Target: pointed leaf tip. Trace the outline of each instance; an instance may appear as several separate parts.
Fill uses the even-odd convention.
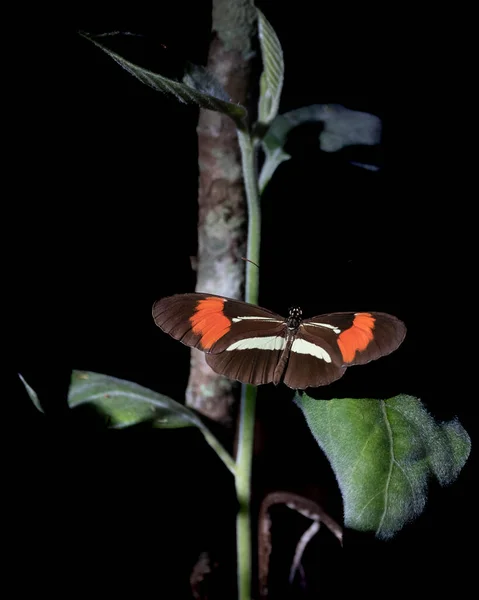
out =
[[[39,412],[44,413],[43,409],[36,393],[26,381],[23,376],[19,373],[18,374],[18,375],[24,386],[28,395],[32,402],[35,407]]]

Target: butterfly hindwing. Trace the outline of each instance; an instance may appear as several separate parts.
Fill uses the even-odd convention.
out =
[[[238,340],[229,345],[225,351],[217,354],[210,353],[206,355],[206,361],[211,367],[215,371],[240,382],[258,385],[273,382],[280,358],[285,346],[285,338],[283,334],[284,326],[276,326],[276,332],[270,332],[270,335],[255,336]]]
[[[322,327],[318,330],[317,326],[307,326],[305,321],[300,327],[292,344],[284,377],[284,383],[289,387],[295,389],[304,389],[308,387],[316,387],[329,384],[343,376],[346,368],[343,364],[342,357],[337,344],[337,335],[331,329]]]

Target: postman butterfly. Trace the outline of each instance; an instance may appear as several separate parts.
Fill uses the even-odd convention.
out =
[[[349,366],[362,365],[389,354],[398,348],[404,339],[406,332],[405,324],[394,316],[380,312],[341,312],[325,314],[303,320],[300,307],[290,308],[287,319],[259,306],[217,295],[202,293],[187,293],[162,298],[154,303],[152,313],[156,325],[175,339],[206,353],[206,363],[216,372],[230,379],[253,385],[272,383],[277,385],[281,382],[291,388],[300,390],[329,384],[342,377]]]

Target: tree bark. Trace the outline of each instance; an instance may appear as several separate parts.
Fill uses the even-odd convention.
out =
[[[199,156],[199,188],[198,251],[196,264],[197,274],[196,291],[213,293],[239,299],[243,298],[245,264],[240,257],[245,256],[247,224],[240,155],[235,124],[229,117],[220,113],[201,109],[197,128]],[[222,85],[233,102],[248,105],[252,57],[252,40],[256,30],[256,11],[251,0],[213,0],[212,39],[209,50],[207,68]],[[191,355],[191,365],[185,403],[210,418],[224,424],[231,424],[234,403],[233,382],[213,372],[207,364],[203,353],[193,348]]]

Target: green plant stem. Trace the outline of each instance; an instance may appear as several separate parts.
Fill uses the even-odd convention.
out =
[[[238,447],[236,461],[236,470],[235,483],[237,498],[239,506],[236,524],[237,546],[237,560],[238,596],[239,600],[251,600],[251,584],[252,558],[250,504],[251,486],[251,473],[254,439],[254,429],[256,398],[256,387],[249,385],[243,385],[241,395],[238,438]]]
[[[216,453],[233,475],[235,475],[236,471],[236,464],[232,457],[222,445],[218,441],[216,437],[209,432],[206,428],[202,428],[202,432],[207,443],[214,449]]]
[[[259,265],[260,251],[260,239],[261,219],[259,201],[259,194],[256,161],[256,154],[252,138],[248,132],[238,130],[238,136],[241,152],[244,183],[247,202],[248,214],[247,249],[247,254],[246,258]],[[257,266],[249,262],[246,262],[245,293],[245,301],[254,304],[258,304],[259,294],[259,270]]]
[[[252,462],[254,443],[254,430],[257,387],[243,384],[241,396],[239,416],[238,445],[237,450],[235,484],[237,497],[239,505],[236,530],[237,538],[237,556],[238,596],[239,600],[251,600],[252,570],[251,522],[250,513],[251,479]],[[252,139],[248,132],[238,130],[238,136],[242,159],[243,173],[248,212],[247,258],[259,265],[260,233],[260,214],[258,184],[256,166],[256,157]],[[246,261],[245,301],[258,304],[259,280],[259,268],[251,263]]]

